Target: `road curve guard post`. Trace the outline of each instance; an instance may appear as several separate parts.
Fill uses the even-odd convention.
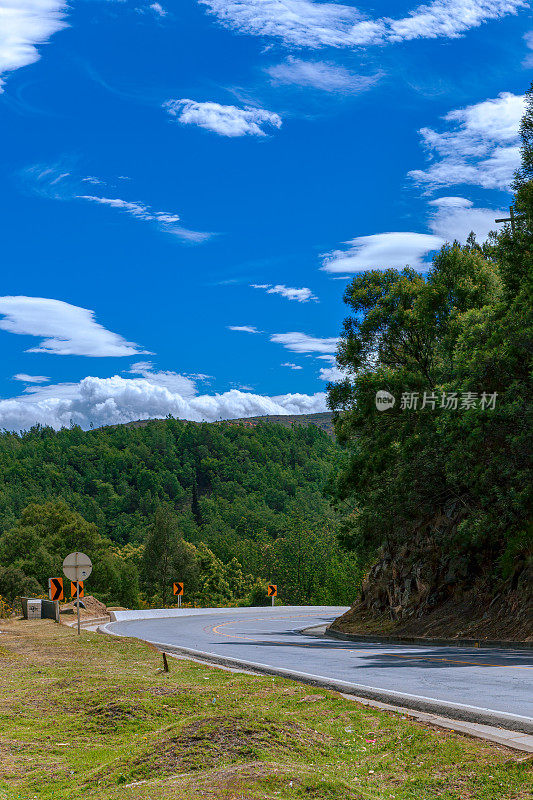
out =
[[[267,590],[267,596],[271,598],[272,606],[274,606],[275,600],[276,595],[277,597],[277,585],[271,584],[269,584]]]
[[[184,593],[184,582],[173,582],[173,592],[174,596],[177,596],[178,600],[178,608],[181,608],[182,597]]]
[[[90,575],[92,571],[92,563],[89,557],[82,552],[76,551],[67,556],[63,562],[63,572],[66,577],[76,584],[77,627],[78,636],[80,633],[80,608],[79,601],[81,596],[79,591],[83,589],[83,583]]]

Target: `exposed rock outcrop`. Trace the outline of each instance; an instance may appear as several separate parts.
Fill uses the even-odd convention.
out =
[[[518,560],[508,578],[495,581],[493,554],[483,550],[462,551],[457,547],[458,527],[464,514],[460,501],[445,508],[442,514],[415,529],[410,544],[383,546],[377,561],[363,582],[359,599],[349,611],[333,623],[332,628],[348,633],[376,633],[415,636],[519,640],[533,640],[533,567],[524,560]]]

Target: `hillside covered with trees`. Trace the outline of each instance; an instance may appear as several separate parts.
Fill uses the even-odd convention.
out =
[[[480,246],[472,234],[466,245],[448,244],[437,254],[427,277],[411,269],[372,270],[356,276],[346,289],[344,300],[351,311],[344,328],[337,361],[350,377],[330,390],[331,407],[345,412],[336,422],[337,436],[350,452],[349,463],[342,469],[335,490],[338,504],[345,512],[341,541],[360,555],[371,553],[378,556],[357,604],[336,626],[344,630],[381,629],[394,623],[397,632],[459,634],[513,639],[533,635],[531,624],[532,561],[531,486],[532,419],[531,392],[533,336],[533,94],[530,90],[522,127],[522,166],[516,176],[512,220]],[[389,392],[388,404],[377,408],[376,393]]]
[[[4,431],[0,438],[0,594],[10,599],[25,592],[45,591],[48,577],[60,574],[62,559],[72,549],[86,550],[96,565],[87,589],[108,602],[135,605],[140,600],[157,603],[172,601],[169,592],[173,579],[186,581],[186,600],[209,604],[264,601],[264,581],[276,581],[284,602],[347,602],[360,575],[357,557],[336,546],[336,521],[323,491],[332,468],[340,459],[340,448],[327,434],[312,426],[288,429],[276,424],[260,424],[250,429],[244,425],[187,423],[170,418],[135,426],[122,426],[86,431],[76,427],[58,431],[38,426],[20,435]]]

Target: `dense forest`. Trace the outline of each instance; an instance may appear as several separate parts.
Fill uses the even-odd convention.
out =
[[[141,427],[122,426],[86,431],[76,427],[59,431],[40,426],[21,434],[5,432],[0,436],[0,594],[10,599],[26,592],[45,591],[48,577],[60,574],[62,558],[72,549],[86,550],[96,565],[87,589],[105,601],[133,605],[139,602],[171,603],[170,586],[175,579],[186,581],[185,600],[204,603],[263,602],[265,580],[279,584],[279,593],[285,602],[347,602],[361,573],[356,555],[336,546],[336,521],[323,491],[333,466],[340,460],[340,450],[333,439],[313,426],[287,428],[274,424],[260,424],[253,428],[232,424],[196,424],[171,419],[151,421]]]
[[[493,604],[508,635],[520,635],[520,618],[526,624],[532,584],[531,466],[532,436],[531,390],[533,335],[533,91],[529,92],[522,127],[522,166],[516,176],[512,218],[480,245],[472,233],[464,247],[456,242],[442,247],[426,277],[411,269],[372,270],[356,276],[346,289],[344,300],[350,309],[339,347],[338,362],[350,377],[330,390],[331,407],[344,412],[335,425],[338,437],[350,453],[348,465],[341,471],[336,486],[337,503],[346,511],[340,540],[361,555],[366,551],[379,555],[357,607],[344,622],[356,620],[358,612],[385,613],[398,620],[424,616],[449,599],[456,603],[470,592],[471,612],[464,606],[463,613],[477,618]],[[377,408],[376,393],[389,392],[388,406]]]

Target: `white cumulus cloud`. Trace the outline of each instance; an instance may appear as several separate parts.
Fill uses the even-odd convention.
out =
[[[335,250],[323,256],[323,265],[321,269],[330,273],[340,273],[344,274],[355,273],[371,269],[402,268],[409,266],[415,269],[423,269],[427,266],[424,259],[429,253],[440,248],[444,243],[444,239],[436,235],[411,232],[388,232],[358,237],[345,243],[347,249],[341,250]]]
[[[252,284],[251,288],[261,289],[265,290],[268,294],[278,294],[290,300],[294,300],[305,303],[311,300],[317,301],[318,299],[309,288],[305,287],[299,288],[294,288],[283,285],[259,284]]]
[[[163,387],[174,393],[177,393],[184,397],[190,397],[197,394],[196,383],[191,377],[180,374],[173,371],[164,371],[154,370],[152,363],[143,361],[132,364],[128,372],[135,375],[140,375],[154,385]],[[203,379],[208,376],[202,376]]]
[[[43,340],[36,346],[29,348],[26,352],[62,355],[79,355],[96,357],[127,356],[148,352],[139,349],[137,344],[127,341],[121,336],[108,330],[95,321],[93,311],[55,299],[23,296],[0,296],[0,329],[11,333],[38,337]]]
[[[423,38],[455,38],[471,28],[476,27],[487,21],[500,18],[508,14],[513,14],[527,5],[526,0],[438,0],[417,6],[404,17],[395,20],[389,17],[369,18],[355,7],[330,2],[322,3],[309,0],[197,0],[226,27],[246,34],[279,39],[287,46],[312,48],[331,47],[349,47],[378,44]]]
[[[500,19],[508,14],[514,14],[522,8],[528,7],[526,0],[435,0],[431,3],[420,5],[411,11],[406,17],[396,20],[387,20],[388,26],[387,38],[391,41],[402,41],[423,38],[455,38],[472,28],[478,27],[485,22],[496,19]]]
[[[347,376],[346,373],[341,370],[336,366],[325,368],[320,368],[319,372],[319,376],[321,380],[333,383],[338,382],[345,380]]]
[[[450,242],[457,240],[463,244],[472,230],[476,234],[477,241],[482,242],[487,238],[489,232],[498,228],[495,219],[504,217],[508,215],[507,209],[476,208],[471,200],[460,197],[442,197],[429,202],[433,209],[430,216],[429,227],[434,233]]]
[[[48,42],[51,36],[67,26],[65,19],[67,8],[67,0],[0,0],[0,94],[5,81],[1,76],[35,62],[41,57],[37,47]]]
[[[150,4],[149,8],[155,12],[158,16],[163,17],[167,16],[167,12],[159,2],[154,2]]]
[[[57,429],[72,422],[84,428],[123,423],[140,419],[163,418],[170,414],[178,418],[196,421],[211,421],[269,414],[290,414],[313,413],[327,410],[325,393],[320,392],[312,395],[294,393],[269,397],[235,389],[220,394],[185,396],[147,378],[131,379],[121,377],[101,378],[89,376],[78,383],[62,384],[46,387],[36,387],[31,395],[24,395],[0,401],[0,427],[10,430],[27,429],[37,423],[51,426]]]
[[[296,364],[291,362],[286,362],[281,364],[282,367],[286,367],[291,369],[294,370],[302,370],[302,366]]]
[[[451,111],[443,117],[449,128],[441,132],[426,127],[420,130],[423,143],[432,160],[426,170],[412,170],[409,174],[417,183],[426,185],[431,188],[461,184],[477,185],[490,189],[507,189],[520,162],[520,155],[518,131],[520,122],[525,110],[525,97],[503,91],[499,96],[464,108]]]
[[[302,332],[287,332],[285,333],[275,333],[270,336],[270,341],[281,344],[287,349],[294,352],[303,353],[335,353],[338,342],[338,337],[321,338],[312,336]]]
[[[358,44],[365,44],[380,41],[383,26],[378,23],[366,20],[358,9],[334,3],[316,3],[309,0],[199,0],[224,26],[247,34],[277,38],[287,45],[310,47],[314,48],[326,46],[340,47]]]
[[[264,128],[280,129],[282,122],[281,117],[277,114],[264,109],[247,106],[241,108],[231,105],[224,105],[214,102],[199,102],[188,99],[166,101],[162,106],[182,124],[192,124],[214,132],[222,136],[233,137],[248,135],[263,137],[267,135]]]
[[[351,72],[343,66],[324,61],[309,61],[289,56],[284,62],[268,67],[266,71],[274,84],[293,85],[312,88],[333,93],[349,94],[361,92],[373,86],[380,78],[383,73],[378,73],[368,76],[359,75]]]

